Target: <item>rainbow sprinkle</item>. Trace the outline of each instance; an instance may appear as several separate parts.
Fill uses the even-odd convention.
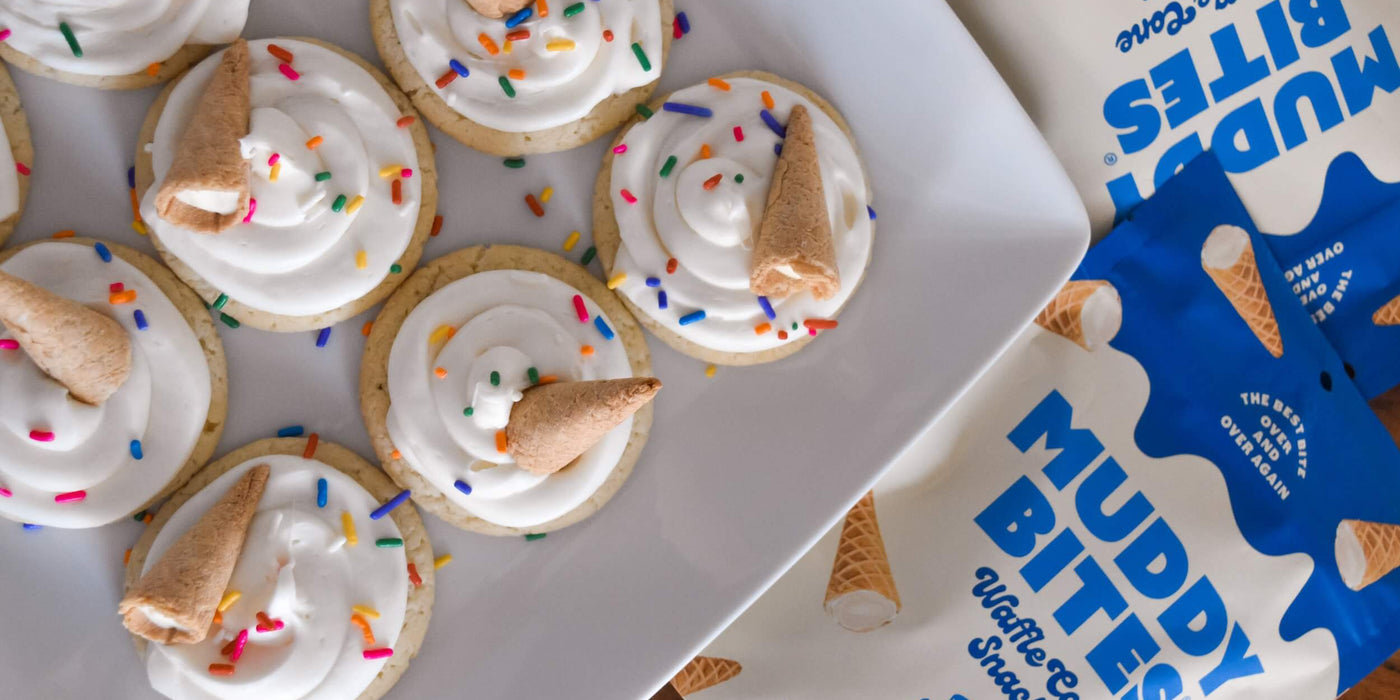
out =
[[[328,342],[331,334],[331,327],[326,327],[321,329],[318,333],[316,341],[316,347],[320,348],[324,348]]]
[[[715,365],[711,364],[706,367],[705,372],[705,376],[708,378],[712,378],[715,376],[717,369]]]
[[[533,193],[525,195],[525,201],[531,212],[537,217],[541,217],[545,216],[544,209]]]
[[[563,244],[563,250],[567,252],[572,250],[580,239],[581,235],[580,231],[572,231]]]
[[[758,296],[757,300],[765,315],[770,320],[776,320],[776,314],[774,310],[766,296]]]
[[[586,266],[592,261],[596,254],[596,247],[590,246],[585,252],[581,259],[581,264]]]
[[[652,68],[651,64],[640,44],[634,41],[631,45],[632,50],[639,63],[644,71],[650,71]]]
[[[506,20],[505,25],[507,29],[512,29],[525,21],[533,15],[533,9],[529,7],[525,7],[515,13]]]
[[[541,203],[547,203],[551,200],[555,190],[551,187],[545,187],[542,191],[539,197]]]
[[[678,321],[681,326],[691,325],[705,319],[706,315],[705,310],[696,310],[681,317]]]
[[[507,158],[503,160],[503,165],[508,168],[515,169],[519,169],[524,167],[526,163],[526,159],[519,157]]]
[[[509,98],[513,98],[516,96],[516,92],[508,77],[503,75],[498,78],[498,81],[503,91]]]
[[[375,543],[376,547],[381,548],[399,548],[403,547],[403,540],[400,538],[378,538]]]
[[[301,437],[304,433],[304,427],[300,425],[292,425],[279,429],[276,433],[277,438]]]
[[[760,111],[760,115],[765,124],[776,134],[781,138],[786,138],[786,130],[768,110],[766,109]]]
[[[683,34],[688,34],[691,30],[687,15],[682,11],[676,15],[675,20]]]
[[[601,316],[599,316],[594,318],[594,324],[596,328],[605,340],[612,340],[616,337],[614,332]]]
[[[666,270],[667,274],[674,274],[678,267],[678,260],[675,258],[669,258],[666,266]]]
[[[8,39],[11,34],[11,30],[7,28],[7,29],[0,30],[0,41],[4,41]]]
[[[452,326],[443,324],[437,327],[429,336],[427,342],[431,345],[435,345],[451,338],[455,335],[455,330]]]
[[[606,283],[607,288],[611,290],[615,290],[627,280],[627,274],[624,272],[619,272],[609,279]]]
[[[736,142],[744,142],[744,134],[742,126],[737,125],[733,127],[733,132],[734,138]]]
[[[876,213],[874,209],[868,205],[867,208],[869,219],[873,221],[877,219]]]
[[[710,86],[723,91],[731,91],[731,85],[723,79],[715,77],[716,78],[710,78],[707,82]]]
[[[268,158],[267,164],[270,166],[276,165],[280,160],[280,153],[274,153]]]
[[[661,282],[659,278],[655,277],[646,277],[645,282],[646,286],[654,288],[660,287]]]
[[[524,537],[526,541],[536,541],[545,538],[547,535],[547,533],[533,533],[527,534]]]
[[[434,218],[430,232],[430,237],[436,237],[440,234],[443,223],[443,218],[440,214],[434,217]]]
[[[306,148],[310,150],[314,150],[325,141],[322,136],[318,135],[308,140],[305,144]]]
[[[0,350],[14,350],[19,348],[19,345],[17,341],[13,339],[0,339]]]
[[[540,382],[540,378],[537,367],[529,367],[527,370],[527,379],[532,384],[537,384]]]
[[[302,455],[303,459],[312,459],[319,443],[319,434],[314,432],[307,437],[307,443]]]
[[[211,305],[211,309],[220,310],[225,306],[229,299],[227,295],[221,292],[219,295]]]
[[[75,503],[85,500],[87,495],[84,490],[69,492],[57,494],[54,498],[55,502],[60,504]]]
[[[225,313],[220,313],[220,321],[227,326],[236,329],[240,327],[241,323],[236,319]]]
[[[667,291],[662,290],[657,293],[658,309],[664,310],[669,307]]]
[[[237,662],[241,657],[244,651],[248,638],[248,632],[246,628],[241,630],[232,643],[233,647],[228,655],[230,661]]]
[[[142,460],[144,456],[143,449],[141,441],[137,439],[132,439],[129,444],[129,450],[131,457],[135,460]]]
[[[289,65],[285,63],[283,63],[278,66],[280,72],[291,81],[295,81],[300,78],[300,74]]]
[[[417,571],[416,565],[410,561],[407,566],[407,570],[410,582],[416,587],[422,586],[422,580]]]
[[[572,51],[576,49],[576,44],[574,41],[565,39],[557,39],[546,42],[546,49],[551,52]]]
[[[583,12],[585,8],[584,2],[576,2],[566,6],[563,14],[566,17],[573,17]]]
[[[413,115],[406,115],[399,118],[396,122],[396,126],[399,128],[406,128],[415,123],[416,119]]]
[[[143,311],[137,308],[133,313],[135,323],[138,330],[146,330],[149,326],[145,315]]]
[[[283,62],[290,63],[294,61],[294,55],[285,49],[275,44],[269,44],[267,47],[268,53],[272,55]]]
[[[367,269],[367,252],[363,250],[360,250],[356,252],[355,263],[357,269]]]
[[[220,612],[225,612],[241,598],[241,592],[237,590],[230,590],[225,593],[218,604],[217,609]]]
[[[660,177],[665,178],[669,176],[677,163],[679,159],[674,155],[669,156],[659,173]]]
[[[713,116],[713,111],[709,108],[683,103],[669,101],[662,104],[662,110],[676,113],[708,118]]]
[[[215,663],[211,663],[208,667],[208,671],[211,675],[220,676],[232,676],[235,672],[235,666],[231,664]]]
[[[572,299],[575,310],[580,323],[587,323],[589,319],[589,315],[584,301],[581,296],[576,294]]]
[[[449,68],[456,73],[459,77],[468,77],[470,73],[467,67],[455,58],[449,60]]]
[[[508,438],[506,432],[503,430],[498,430],[495,435],[495,443],[498,453],[506,453],[508,450]]]
[[[60,22],[59,29],[65,39],[71,51],[75,57],[83,57],[83,51],[77,39],[68,23],[64,22]]]
[[[638,200],[628,189],[624,188],[620,190],[620,196],[629,204],[635,204]]]
[[[353,200],[352,199],[344,211],[347,215],[355,213],[363,204],[365,201],[365,196],[357,194]]]
[[[32,429],[29,433],[29,438],[34,441],[39,442],[52,442],[55,438],[53,431],[41,431],[43,430]]]
[[[469,495],[473,492],[471,486],[462,480],[456,480],[454,483],[454,487],[460,492],[465,495]]]
[[[370,520],[376,520],[380,519],[399,506],[409,498],[411,494],[410,490],[405,489],[381,506],[370,513]]]
[[[498,371],[492,371],[489,378],[492,386],[500,386],[500,375]]]
[[[450,563],[453,559],[452,554],[443,554],[434,560],[434,569],[440,569]]]
[[[104,263],[110,263],[112,260],[112,254],[107,246],[100,242],[94,244],[94,251]]]
[[[255,198],[250,197],[249,204],[249,208],[248,212],[243,219],[241,223],[250,223],[256,211],[257,206],[257,202]]]
[[[354,522],[353,517],[348,511],[343,511],[341,515],[343,532],[348,546],[355,546],[359,543]]]
[[[332,204],[332,211],[339,213],[343,209],[348,198],[342,194],[336,198]]]
[[[636,106],[636,111],[645,119],[650,119],[655,113],[646,105],[639,102]]]
[[[388,658],[393,656],[393,648],[381,648],[379,649],[370,649],[363,652],[364,659],[369,660],[375,660]]]

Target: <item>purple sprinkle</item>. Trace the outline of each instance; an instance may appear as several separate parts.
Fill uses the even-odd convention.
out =
[[[764,296],[758,296],[757,299],[766,317],[770,320],[776,320],[776,314],[768,299]]]
[[[325,327],[319,331],[316,342],[316,347],[321,348],[325,347],[328,342],[331,332],[331,327]]]
[[[709,108],[684,103],[672,102],[664,102],[662,106],[664,111],[679,113],[700,117],[713,117],[713,111]]]
[[[135,170],[133,165],[128,169],[127,176],[128,185],[130,189],[135,189]]]
[[[655,288],[659,287],[661,283],[659,278],[655,277],[647,277],[645,281],[646,286],[650,287]]]
[[[762,119],[769,128],[781,138],[786,138],[786,130],[767,109],[763,109],[760,114]]]
[[[137,329],[140,330],[146,330],[148,327],[148,323],[145,315],[143,311],[139,309],[136,309],[133,314]]]
[[[687,16],[685,12],[681,12],[676,15],[676,19],[683,34],[688,34],[690,31],[690,24]]]
[[[666,292],[663,290],[658,292],[658,307],[663,310],[668,308],[668,297]]]

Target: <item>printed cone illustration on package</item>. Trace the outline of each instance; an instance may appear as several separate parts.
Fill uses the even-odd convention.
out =
[[[715,657],[697,656],[691,661],[669,682],[681,696],[688,697],[692,694],[725,682],[739,675],[743,666],[737,661]]]
[[[1276,358],[1283,356],[1283,346],[1280,332],[1257,266],[1249,234],[1238,226],[1220,225],[1211,232],[1202,248],[1202,266],[1268,352]]]
[[[120,388],[129,375],[132,363],[130,338],[126,330],[110,317],[16,277],[0,271],[0,321],[37,366],[56,381],[65,386],[76,400],[98,406]]]
[[[1336,539],[1336,558],[1343,581],[1350,588],[1358,591],[1381,579],[1400,565],[1400,525],[1354,520],[1344,520],[1339,524]]]
[[[1067,282],[1050,302],[1035,319],[1035,323],[1049,331],[1070,340],[1086,350],[1092,351],[1107,344],[1115,337],[1121,325],[1122,312],[1121,301],[1116,290],[1109,282],[1101,280],[1078,280]]]
[[[510,15],[531,4],[532,0],[466,0],[467,4],[483,16],[493,19],[498,19]]]
[[[526,390],[522,399],[513,406],[505,432],[508,451],[521,469],[540,474],[551,474],[565,467],[652,399],[662,386],[659,379],[645,377],[634,378],[553,383],[537,385]]]
[[[1372,319],[1374,324],[1380,326],[1387,326],[1400,325],[1400,296],[1397,296],[1388,302],[1374,313]]]
[[[865,495],[848,513],[844,523],[825,598],[825,609],[843,628],[855,632],[868,632],[879,628],[892,621],[902,607],[884,545],[876,515],[873,491]]]
[[[250,60],[246,41],[239,39],[225,50],[221,61],[198,103],[192,116],[177,144],[174,159],[155,200],[156,210],[161,218],[182,228],[203,233],[219,233],[240,222],[248,211],[250,192],[250,167],[242,155],[240,139],[247,135],[251,108],[249,70]]]
[[[830,299],[841,289],[830,222],[823,188],[812,120],[805,106],[797,105],[791,110],[780,157],[774,169],[766,206],[754,244],[750,284],[750,290],[757,295],[779,298],[809,290],[816,300]]]
[[[165,644],[194,644],[205,639],[239,556],[251,521],[269,476],[270,468],[264,464],[249,469],[221,499],[148,570],[120,602],[119,610],[128,631],[152,641]]]

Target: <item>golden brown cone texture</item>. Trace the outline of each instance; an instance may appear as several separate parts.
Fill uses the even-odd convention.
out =
[[[489,18],[496,19],[512,14],[529,5],[534,0],[465,0],[469,5],[479,13]]]
[[[830,299],[840,290],[840,281],[829,218],[824,194],[812,120],[805,106],[797,105],[791,110],[782,151],[773,174],[765,210],[755,242],[752,260],[750,288],[753,294],[779,298],[810,290],[816,300]],[[779,266],[789,266],[800,278],[796,279],[779,270]]]
[[[1073,341],[1086,350],[1090,350],[1084,335],[1082,321],[1082,308],[1087,299],[1109,283],[1101,280],[1068,281],[1035,319],[1035,323],[1051,332]]]
[[[1400,296],[1397,296],[1384,305],[1373,314],[1373,324],[1380,326],[1387,326],[1400,325]]]
[[[671,684],[680,695],[684,697],[727,681],[739,675],[742,670],[741,664],[737,661],[715,657],[697,656],[690,662],[671,680]]]
[[[1349,525],[1360,543],[1365,554],[1367,564],[1365,574],[1357,589],[1362,589],[1382,578],[1400,565],[1400,526],[1388,524],[1356,520],[1344,520]]]
[[[217,606],[224,594],[242,548],[248,528],[269,476],[270,469],[266,464],[253,467],[187,532],[146,572],[120,603],[119,612],[127,629],[134,634],[162,644],[191,644],[201,642],[207,635]],[[140,606],[148,606],[175,620],[184,630],[164,628],[148,621]]]
[[[825,598],[826,603],[851,592],[863,590],[876,592],[894,603],[897,612],[902,606],[885,549],[876,514],[873,492],[868,492],[848,513],[844,522]]]
[[[101,404],[124,383],[129,374],[132,360],[129,334],[122,326],[110,317],[16,277],[0,271],[0,320],[36,365],[52,378],[66,387],[75,399],[93,405]]]
[[[1203,265],[1205,270],[1270,354],[1277,358],[1283,355],[1283,346],[1280,332],[1258,270],[1251,244],[1247,244],[1236,263],[1228,268],[1218,269]]]
[[[174,159],[155,200],[156,211],[163,220],[189,230],[207,233],[219,233],[240,222],[247,212],[250,194],[249,165],[242,155],[239,140],[248,133],[250,109],[249,53],[245,39],[237,39],[225,52],[177,145]],[[219,214],[194,207],[176,199],[176,194],[188,190],[237,191],[240,196],[238,209],[233,213]]]
[[[551,474],[565,467],[653,398],[662,385],[659,379],[645,377],[621,379],[550,383],[531,387],[524,392],[523,398],[512,407],[506,431],[508,450],[520,468],[536,473]]]

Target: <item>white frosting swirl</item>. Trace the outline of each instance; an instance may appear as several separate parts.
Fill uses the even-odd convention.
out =
[[[175,306],[143,272],[117,257],[105,264],[91,246],[47,241],[24,249],[0,265],[0,269],[113,317],[130,333],[133,363],[127,381],[100,406],[87,405],[70,397],[66,388],[49,378],[21,349],[0,349],[0,487],[13,493],[9,498],[0,493],[0,516],[23,522],[71,529],[104,525],[135,511],[164,488],[185,463],[202,433],[211,397],[210,373],[199,340]],[[117,282],[137,294],[131,304],[109,305],[110,284]],[[85,491],[83,500],[56,502],[56,495]],[[53,434],[50,442],[31,439],[34,430]],[[140,331],[134,315],[140,309],[148,327]],[[139,460],[132,451],[132,440],[140,440]],[[0,338],[12,337],[0,328]]]
[[[17,212],[19,205],[19,177],[14,158],[3,122],[0,122],[0,222]]]
[[[538,3],[531,5],[532,17],[513,28],[506,28],[506,18],[492,20],[476,12],[465,0],[391,0],[391,8],[399,43],[422,79],[457,112],[475,122],[497,130],[516,133],[554,128],[581,119],[605,99],[659,79],[662,71],[663,43],[659,0],[592,0],[580,3],[584,9],[571,17],[564,12],[576,0],[551,0],[547,17],[539,17]],[[453,70],[450,61],[456,60],[470,72],[437,89],[438,78]],[[639,44],[648,59],[649,70],[634,56],[633,43]],[[508,33],[529,31],[529,39],[507,42]],[[498,81],[506,75],[516,95],[511,98]],[[524,70],[524,78],[509,79],[508,72],[514,69]],[[493,55],[481,38],[484,34],[497,52]],[[605,39],[605,29],[613,38]]]
[[[7,0],[0,4],[0,27],[13,30],[8,42],[17,50],[52,68],[78,74],[101,76],[125,75],[145,70],[150,64],[164,61],[186,44],[225,44],[238,37],[247,19],[249,0],[31,0]],[[60,29],[60,22],[68,25],[83,54],[77,57]]]
[[[868,211],[871,194],[858,154],[843,130],[818,105],[786,87],[751,78],[730,78],[728,92],[703,83],[674,93],[668,101],[712,109],[712,118],[661,110],[648,120],[633,125],[623,139],[628,149],[613,159],[610,192],[622,241],[612,270],[628,276],[618,288],[636,307],[691,342],[720,352],[763,352],[807,335],[804,320],[831,318],[846,302],[862,277],[871,252],[873,228]],[[793,105],[804,104],[812,117],[827,206],[830,217],[842,287],[832,299],[818,302],[807,293],[769,301],[777,316],[770,320],[749,288],[752,240],[762,219],[780,137],[761,118],[766,90],[776,104],[769,112],[783,125]],[[700,309],[705,312],[704,320],[680,326],[679,319]],[[666,177],[659,176],[671,156],[678,158]],[[723,176],[718,185],[707,190],[704,183],[717,174]],[[668,308],[661,310],[657,292],[666,291]],[[665,272],[670,258],[679,261],[674,275]],[[713,157],[702,159],[699,152],[708,144]],[[647,285],[647,278],[660,279],[659,289]],[[763,334],[754,330],[766,322],[772,328]],[[622,193],[625,188],[637,201],[631,204]],[[743,141],[737,140],[734,128],[742,129]]]
[[[288,455],[270,455],[254,458],[228,471],[183,504],[157,536],[146,560],[147,569],[254,465],[269,464],[271,473],[227,589],[241,594],[202,643],[190,645],[148,645],[147,672],[154,689],[174,700],[282,700],[355,698],[373,681],[387,660],[364,658],[368,640],[351,620],[353,606],[364,605],[379,613],[379,618],[365,618],[372,628],[375,650],[394,647],[405,619],[408,589],[407,560],[404,547],[382,548],[375,545],[376,539],[402,537],[391,516],[371,521],[369,515],[380,503],[351,477],[319,461]],[[231,663],[220,651],[244,629],[249,630],[246,644],[231,676],[211,675],[209,665]],[[341,518],[345,511],[353,517],[359,543],[351,546],[344,537]],[[259,611],[284,624],[278,631],[257,632]],[[317,480],[327,480],[327,505],[316,507]]]
[[[623,378],[633,376],[625,348],[620,339],[607,340],[595,324],[599,316],[615,334],[616,327],[592,301],[571,286],[548,275],[518,270],[497,270],[475,274],[449,284],[420,302],[405,320],[392,346],[388,366],[388,389],[391,401],[386,426],[403,459],[454,502],[477,517],[507,527],[531,527],[559,518],[584,502],[602,485],[619,460],[630,437],[630,418],[581,456],[571,467],[548,477],[516,468],[510,455],[497,450],[496,433],[506,427],[512,406],[530,385],[529,370],[564,381]],[[584,298],[589,319],[581,323],[574,307],[574,295]],[[454,485],[460,480],[471,487],[469,496]],[[583,346],[591,346],[592,355],[584,355]]]
[[[175,146],[222,54],[216,54],[193,68],[173,90],[155,131],[152,150],[155,180],[142,202],[142,215],[165,248],[229,297],[256,309],[291,316],[307,316],[330,311],[368,294],[385,279],[412,239],[422,197],[417,155],[410,130],[395,126],[401,112],[372,75],[348,59],[328,49],[292,39],[250,41],[252,98],[250,132],[241,143],[252,165],[251,195],[257,205],[249,221],[216,235],[187,231],[158,218],[154,198],[173,160]],[[270,42],[294,53],[293,67],[301,76],[293,81],[281,72],[281,62],[266,50]],[[392,202],[393,181],[400,181],[401,205]],[[306,145],[317,135],[323,139],[314,149]],[[404,168],[414,171],[407,177],[399,177]],[[217,209],[218,201],[202,202]],[[325,171],[331,179],[316,180]],[[356,209],[356,196],[365,198]]]

